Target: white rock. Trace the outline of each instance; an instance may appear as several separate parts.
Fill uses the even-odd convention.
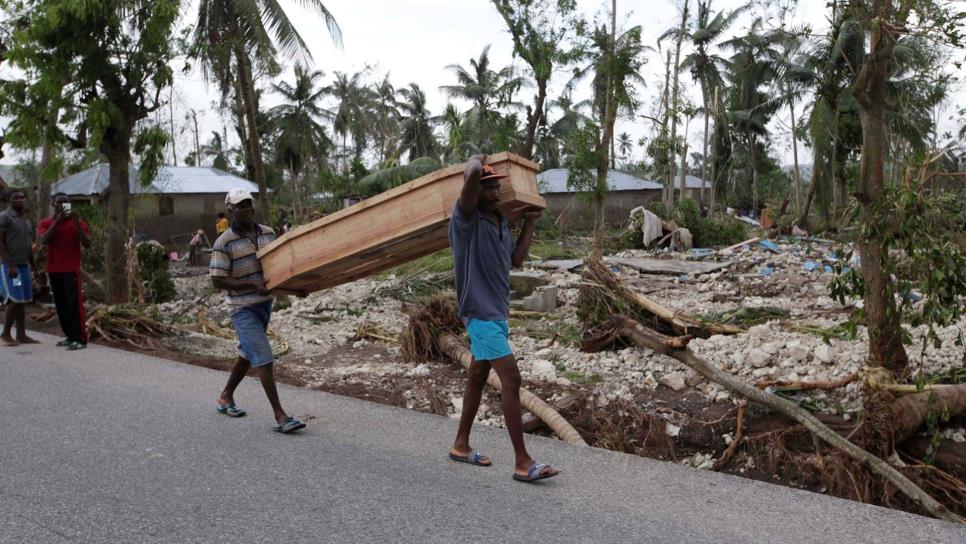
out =
[[[536,357],[543,358],[548,358],[552,353],[552,349],[548,348],[544,348],[534,353],[535,358]]]
[[[766,324],[761,325],[757,325],[752,327],[748,330],[748,334],[750,338],[755,339],[762,339],[766,338],[771,335],[771,328]]]
[[[761,368],[768,365],[772,356],[768,353],[760,349],[752,349],[748,355],[748,359],[752,366],[756,368]]]
[[[666,434],[672,437],[676,437],[680,434],[681,427],[670,423],[665,423],[665,430]]]
[[[961,428],[960,430],[952,434],[951,439],[955,442],[959,443],[966,442],[966,434]]]
[[[834,355],[831,347],[826,344],[822,344],[815,349],[815,357],[820,361],[825,364],[829,364],[834,362]]]
[[[788,358],[796,362],[806,361],[810,353],[809,347],[799,341],[795,340],[788,343],[786,347],[788,351]]]
[[[552,362],[542,359],[537,359],[532,362],[530,372],[533,377],[542,380],[551,381],[556,379],[556,369]]]
[[[761,346],[761,350],[771,355],[777,354],[784,346],[784,341],[777,341],[765,344]]]
[[[674,391],[682,391],[686,386],[685,376],[683,372],[678,371],[663,375],[660,379],[660,383],[670,388]]]
[[[431,374],[431,371],[426,363],[422,363],[407,372],[407,375],[415,377],[422,376],[427,376]]]
[[[716,395],[714,400],[716,401],[714,402],[720,402],[725,401],[730,399],[731,397],[730,393],[727,391],[719,391]]]

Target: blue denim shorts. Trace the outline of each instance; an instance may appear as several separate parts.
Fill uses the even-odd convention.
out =
[[[4,302],[23,303],[29,303],[33,301],[32,284],[32,275],[29,265],[14,265],[18,273],[18,278],[10,278],[7,265],[0,265],[0,275],[2,275],[2,280],[0,280],[0,296],[2,296]]]
[[[243,357],[250,362],[252,367],[257,367],[273,363],[274,359],[271,345],[267,336],[267,332],[272,310],[272,300],[238,308],[230,317],[239,342],[238,346],[239,356]]]
[[[509,331],[508,322],[504,320],[492,321],[470,318],[466,325],[467,332],[470,338],[472,355],[476,361],[489,361],[498,359],[513,354],[509,342]]]

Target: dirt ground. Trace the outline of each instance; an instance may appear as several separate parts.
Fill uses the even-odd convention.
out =
[[[738,408],[731,394],[669,358],[638,347],[595,353],[582,353],[577,349],[582,333],[576,318],[577,289],[582,281],[578,271],[555,268],[554,263],[530,263],[525,271],[557,289],[558,306],[552,312],[511,316],[511,338],[527,388],[562,411],[591,445],[675,462],[702,469],[713,469],[734,438]],[[745,316],[746,333],[695,340],[689,345],[696,354],[749,381],[835,380],[859,371],[864,364],[867,336],[862,326],[854,338],[844,334],[842,324],[862,301],[842,305],[829,298],[828,283],[834,275],[823,268],[837,259],[837,249],[829,244],[784,240],[776,253],[755,245],[711,257],[730,264],[712,273],[654,274],[624,264],[612,266],[625,283],[675,311],[712,321]],[[425,275],[405,273],[362,280],[277,304],[269,331],[278,357],[277,372],[281,382],[455,418],[461,409],[465,374],[457,364],[443,361],[404,362],[397,339],[409,322],[401,301]],[[203,268],[188,268],[179,263],[172,267],[179,298],[159,306],[160,315],[184,333],[165,340],[159,349],[114,345],[220,370],[229,369],[236,350],[222,294],[212,292]],[[900,454],[920,458],[931,441],[940,444],[934,462],[961,479],[966,479],[966,420],[954,420],[903,445]],[[862,387],[856,382],[832,391],[788,392],[788,396],[834,425],[854,425],[862,400]],[[932,376],[966,366],[966,354],[954,342],[966,321],[938,331],[944,346],[919,348],[925,329],[910,329],[917,349],[909,349],[914,370]],[[824,492],[822,483],[805,475],[758,466],[762,455],[746,447],[718,469],[746,477]],[[745,420],[745,436],[762,436],[789,423],[777,415],[749,407]],[[486,425],[502,425],[499,394],[486,391],[477,420]],[[626,250],[614,257],[629,259],[654,258],[688,262],[688,255]],[[31,321],[30,327],[57,334],[56,318],[42,323]],[[547,429],[531,423],[532,432],[548,435]],[[50,309],[39,306],[31,310],[36,316]]]

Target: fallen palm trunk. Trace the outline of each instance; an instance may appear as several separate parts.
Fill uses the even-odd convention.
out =
[[[911,437],[915,432],[926,420],[930,412],[937,414],[948,414],[951,418],[966,412],[966,384],[957,384],[916,394],[908,395],[899,398],[892,404],[894,441],[898,443]]]
[[[549,428],[563,441],[572,444],[587,445],[575,428],[555,410],[541,399],[526,389],[521,387],[520,396],[522,406],[546,423]],[[437,338],[437,342],[440,350],[454,360],[459,362],[465,369],[469,369],[473,360],[470,352],[455,335],[449,332],[439,332]],[[497,389],[501,388],[500,380],[495,372],[491,372],[487,380],[488,384]]]
[[[583,324],[593,324],[605,321],[608,315],[615,313],[625,315],[643,315],[657,320],[657,328],[669,333],[706,337],[717,334],[738,334],[746,331],[742,328],[724,324],[703,323],[688,315],[678,313],[639,293],[629,290],[620,280],[603,262],[593,259],[584,259],[584,276],[591,283],[582,287],[582,299],[578,311]]]
[[[758,389],[741,381],[733,375],[713,366],[685,348],[679,349],[669,346],[669,338],[645,327],[633,319],[616,315],[611,317],[611,323],[622,331],[636,344],[680,361],[706,378],[751,401],[759,403],[795,419],[815,435],[884,478],[935,517],[951,522],[964,523],[964,519],[949,510],[888,463],[864,450],[838,434],[811,414],[793,402]]]

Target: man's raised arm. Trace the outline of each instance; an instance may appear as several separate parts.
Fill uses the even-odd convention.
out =
[[[482,192],[481,179],[483,172],[483,162],[486,157],[485,155],[471,157],[464,173],[464,182],[459,201],[460,210],[464,216],[468,216],[476,212],[481,192]]]

